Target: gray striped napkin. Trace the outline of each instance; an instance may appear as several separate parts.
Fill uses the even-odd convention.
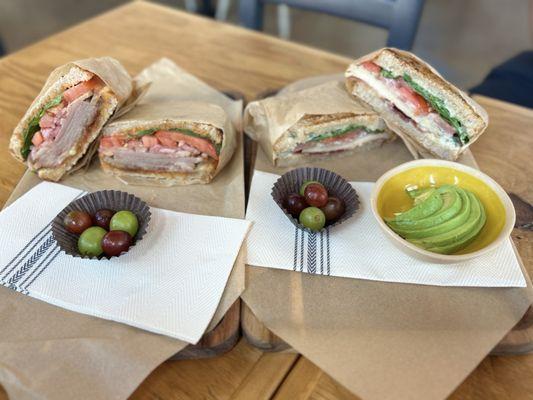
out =
[[[240,248],[251,223],[243,220],[187,214],[152,208],[152,216],[147,233],[142,240],[127,253],[111,260],[90,260],[72,257],[60,251],[51,233],[50,222],[70,201],[83,195],[82,191],[62,185],[45,182],[38,185],[0,213],[0,284],[21,293],[70,310],[112,320],[193,343],[197,342],[203,334],[216,310]]]

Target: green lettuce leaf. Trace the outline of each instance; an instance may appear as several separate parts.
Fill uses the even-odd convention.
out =
[[[467,144],[470,140],[462,123],[455,117],[453,117],[442,99],[432,94],[413,80],[409,74],[404,73],[402,77],[405,82],[416,92],[424,98],[436,112],[456,130],[456,134],[455,138],[459,145]],[[390,71],[382,68],[381,75],[390,79],[397,79],[400,77],[395,75]]]
[[[30,148],[32,144],[32,140],[35,133],[40,129],[39,124],[40,120],[47,110],[56,106],[60,104],[62,100],[62,94],[60,94],[44,105],[37,115],[32,118],[29,123],[28,126],[23,133],[23,145],[21,150],[21,154],[24,160],[26,160],[30,152]]]
[[[445,105],[442,99],[430,93],[425,89],[415,82],[413,80],[408,74],[404,73],[403,76],[404,81],[414,90],[424,98],[431,106],[436,111],[437,111],[442,118],[453,126],[457,133],[459,141],[463,145],[469,142],[469,138],[463,125],[457,118],[453,117],[448,109]]]
[[[132,136],[137,137],[141,137],[146,135],[150,135],[154,134],[157,130],[158,129],[146,129],[137,132]]]
[[[385,69],[382,69],[381,71],[381,75],[386,78],[393,79],[395,79],[395,77],[392,72]]]
[[[345,127],[337,129],[321,134],[315,134],[311,133],[309,141],[320,141],[329,138],[340,136],[350,131],[358,129],[362,129],[366,131],[366,132],[370,134],[377,133],[381,133],[384,131],[379,129],[377,130],[371,130],[362,125],[351,124]]]

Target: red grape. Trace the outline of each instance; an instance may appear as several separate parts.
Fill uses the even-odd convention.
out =
[[[336,197],[329,197],[326,204],[320,209],[325,213],[326,221],[331,222],[336,220],[340,218],[344,214],[345,210],[345,206],[344,202],[340,199]]]
[[[323,185],[319,183],[311,183],[306,186],[304,194],[305,199],[308,205],[315,207],[322,207],[326,205],[328,199],[328,195],[327,191]]]
[[[122,231],[110,231],[103,237],[102,242],[102,248],[104,252],[107,256],[117,256],[124,252],[128,251],[128,250],[131,245],[132,241],[132,237],[129,233]]]
[[[83,211],[73,210],[68,213],[64,218],[63,222],[66,229],[71,233],[76,234],[80,234],[87,229],[93,225],[91,216],[87,212]]]
[[[298,218],[298,217],[303,209],[307,207],[304,197],[296,193],[292,193],[287,197],[286,202],[286,208],[289,212],[294,218]]]
[[[94,220],[95,225],[99,226],[107,230],[109,230],[109,226],[111,218],[112,218],[115,213],[112,211],[108,209],[100,209],[95,213],[93,218]]]

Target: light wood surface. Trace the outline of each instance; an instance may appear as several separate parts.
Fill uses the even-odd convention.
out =
[[[58,34],[0,60],[0,204],[4,203],[25,169],[8,155],[7,147],[11,131],[40,88],[53,67],[74,59],[99,55],[110,55],[119,59],[132,75],[159,57],[166,56],[219,89],[240,91],[250,100],[263,90],[278,88],[292,81],[309,76],[343,71],[349,59],[298,45],[151,4],[134,2]],[[224,399],[239,398],[268,399],[352,399],[356,398],[303,357],[293,353],[265,353],[241,340],[233,350],[219,357],[198,360],[168,361],[156,369],[131,397],[135,399]],[[482,99],[491,117],[491,129],[472,148],[482,169],[494,177],[509,191],[515,193],[529,203],[533,202],[530,152],[533,146],[531,131],[533,112],[488,99]],[[533,392],[533,355],[525,356],[487,357],[452,397],[459,399],[527,399]],[[512,235],[526,265],[532,269],[531,232],[523,230]],[[5,399],[7,395],[0,393],[0,399]]]
[[[204,334],[198,343],[195,345],[190,344],[170,359],[172,360],[184,360],[218,356],[232,349],[236,344],[240,338],[240,316],[241,300],[237,299],[233,305],[228,310],[220,322],[210,331]]]

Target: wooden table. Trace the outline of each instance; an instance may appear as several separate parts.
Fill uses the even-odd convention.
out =
[[[109,12],[42,41],[0,60],[0,205],[4,203],[24,171],[24,167],[13,160],[7,150],[11,131],[38,91],[50,71],[56,66],[75,59],[100,55],[110,55],[119,59],[133,75],[148,64],[163,56],[169,57],[188,70],[219,89],[241,91],[249,100],[266,89],[278,88],[287,83],[307,76],[341,72],[350,60],[343,57],[216,22],[149,3],[135,2]],[[133,395],[133,399],[185,399],[189,398],[238,399],[263,399],[273,397],[280,399],[355,399],[352,395],[303,357],[293,353],[264,353],[241,340],[233,350],[221,357],[210,359],[166,362],[154,371]],[[529,203],[533,202],[533,185],[531,153],[533,146],[533,111],[489,99],[479,99],[491,115],[491,128],[472,148],[482,169],[501,183],[506,190],[516,194]],[[488,356],[452,396],[458,399],[526,399],[533,393],[533,355],[506,357]],[[528,269],[533,270],[532,232],[527,230],[515,231],[513,237]],[[0,392],[0,400],[7,397]]]

